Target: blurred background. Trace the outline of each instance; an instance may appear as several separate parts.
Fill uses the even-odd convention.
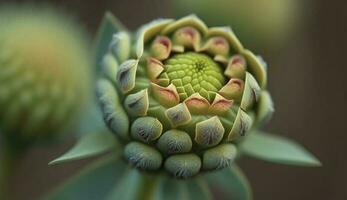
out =
[[[261,200],[274,199],[288,200],[299,199],[321,199],[338,200],[347,199],[347,133],[346,129],[347,97],[347,83],[346,79],[347,67],[343,59],[347,51],[347,25],[345,21],[347,17],[347,3],[343,1],[309,0],[200,0],[179,0],[175,1],[149,0],[116,0],[92,1],[72,0],[68,1],[58,0],[42,0],[29,2],[50,4],[59,7],[76,16],[93,37],[105,11],[109,10],[116,16],[128,27],[133,30],[142,24],[158,17],[171,17],[182,16],[188,13],[196,13],[210,25],[231,25],[235,33],[239,36],[246,47],[262,55],[268,64],[269,80],[269,89],[273,96],[276,111],[271,123],[266,129],[270,131],[296,140],[317,156],[324,163],[322,168],[305,168],[286,166],[269,163],[248,158],[243,158],[239,162],[249,179],[253,188],[255,199]],[[13,186],[12,190],[13,198],[19,200],[34,200],[76,172],[89,161],[82,161],[55,166],[46,166],[49,161],[66,151],[74,142],[73,136],[67,142],[50,146],[39,146],[30,150],[18,166],[18,172],[12,182]],[[17,2],[28,2],[26,1],[0,0],[0,3]]]

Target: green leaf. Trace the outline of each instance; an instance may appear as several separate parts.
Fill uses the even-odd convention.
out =
[[[194,200],[196,199],[201,200],[212,200],[212,195],[209,188],[207,183],[204,179],[200,178],[194,178],[196,179],[191,179],[185,180],[186,187],[188,192],[189,199]]]
[[[260,159],[277,163],[292,165],[304,166],[313,167],[318,166],[322,166],[319,160],[300,145],[293,141],[289,139],[259,131],[258,131],[249,134],[249,135],[241,145],[240,147],[242,152],[246,154]]]
[[[95,132],[108,130],[103,119],[99,104],[96,100],[92,100],[94,101],[88,105],[88,109],[86,109],[81,117],[81,120],[77,128],[76,133],[76,137],[78,137],[78,138],[90,133]]]
[[[118,144],[114,135],[107,131],[102,131],[104,132],[99,132],[91,134],[84,135],[73,148],[58,158],[54,160],[49,163],[50,165],[57,164],[69,161],[77,160],[81,159],[86,158],[100,154],[110,150],[116,148]]]
[[[65,183],[59,187],[46,197],[42,200],[103,200],[117,184],[121,177],[124,173],[125,169],[127,169],[127,165],[121,160],[119,155],[113,155],[101,159],[90,165],[84,169],[79,173],[70,179]]]
[[[157,188],[156,188],[152,199],[155,200],[178,200],[176,199],[183,200],[189,200],[189,195],[187,190],[184,184],[184,180],[179,180],[168,176],[162,175],[159,180],[159,183]]]
[[[100,26],[97,33],[95,42],[94,47],[95,51],[95,55],[97,66],[100,63],[103,57],[107,52],[109,47],[109,45],[112,39],[113,34],[114,34],[120,31],[126,31],[126,30],[125,26],[121,24],[117,18],[110,12],[106,12],[103,18]]]
[[[242,200],[251,200],[252,198],[252,191],[249,183],[246,177],[243,173],[240,168],[239,168],[235,165],[233,165],[229,168],[227,168],[215,173],[210,173],[206,175],[207,180],[209,181],[210,187],[214,188],[217,191],[219,191],[224,195],[222,199],[230,199],[235,200],[233,199]]]
[[[120,179],[118,183],[113,189],[106,199],[107,200],[114,200],[118,199],[125,200],[135,200],[142,199],[144,198],[140,198],[142,194],[140,193],[149,185],[145,185],[143,181],[143,174],[137,170],[136,169],[128,168],[128,169],[124,174],[122,178]]]
[[[154,183],[153,191],[151,195],[146,195],[146,199],[157,200],[174,200],[178,199],[183,200],[193,200],[197,199],[202,200],[212,200],[212,195],[206,181],[200,178],[188,179],[184,180],[176,179],[166,175],[161,175]]]
[[[107,199],[108,200],[120,199],[125,200],[135,200],[139,199],[152,200],[174,200],[178,199],[183,200],[191,200],[195,199],[204,200],[211,200],[212,196],[205,180],[200,178],[184,180],[179,180],[167,175],[163,174],[150,174],[146,173],[133,169],[129,169],[124,175],[118,184],[110,194]]]

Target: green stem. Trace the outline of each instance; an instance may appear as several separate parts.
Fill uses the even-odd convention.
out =
[[[14,149],[10,147],[10,145],[5,142],[0,147],[0,199],[4,199],[8,200],[10,199],[9,192],[12,176],[13,178],[14,170],[16,165],[15,164],[18,159],[18,157],[20,153]]]

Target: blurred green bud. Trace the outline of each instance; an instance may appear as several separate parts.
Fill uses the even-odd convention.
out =
[[[261,122],[269,118],[272,107],[271,97],[266,91],[267,74],[264,62],[250,51],[244,48],[229,27],[216,27],[208,28],[205,23],[195,16],[191,15],[178,20],[164,19],[156,20],[141,27],[136,34],[125,36],[125,32],[115,33],[116,42],[112,41],[108,51],[103,60],[103,76],[98,83],[98,96],[106,123],[112,132],[116,134],[124,146],[124,157],[132,165],[143,170],[164,170],[178,178],[186,178],[194,176],[204,171],[211,171],[224,168],[230,165],[236,156],[238,143],[255,125],[254,121]]]
[[[47,7],[19,6],[5,6],[0,9],[0,122],[0,130],[11,138],[27,142],[37,139],[53,137],[70,127],[87,104],[91,94],[91,65],[87,38],[82,28],[73,20],[57,11]]]

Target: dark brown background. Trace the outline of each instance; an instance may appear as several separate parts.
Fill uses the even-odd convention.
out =
[[[300,199],[338,200],[347,199],[347,136],[346,125],[347,101],[346,60],[347,8],[345,1],[314,0],[311,5],[304,8],[305,15],[302,26],[290,39],[290,44],[280,50],[272,51],[265,48],[263,54],[269,65],[269,89],[272,93],[275,101],[276,113],[268,129],[279,134],[295,139],[316,155],[324,163],[322,168],[303,168],[279,165],[247,158],[239,162],[250,180],[254,190],[255,199],[276,199],[287,200]],[[37,147],[28,154],[19,167],[19,171],[15,178],[13,191],[15,199],[22,200],[28,200],[35,199],[50,188],[63,180],[84,165],[87,161],[51,167],[47,166],[48,161],[65,151],[73,143],[72,139],[69,143],[48,147]],[[55,0],[51,2],[77,15],[93,35],[105,10],[110,10],[129,27],[133,29],[146,22],[159,16],[164,17],[172,16],[167,1],[153,0],[140,0],[136,1],[124,0],[91,1],[81,0],[60,1]]]

